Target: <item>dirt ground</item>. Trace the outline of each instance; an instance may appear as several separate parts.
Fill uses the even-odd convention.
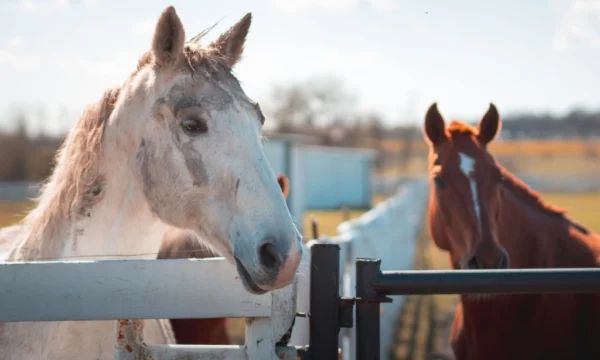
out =
[[[390,360],[429,360],[438,359],[433,354],[440,354],[452,357],[452,353],[448,342],[450,329],[458,299],[455,295],[430,295],[424,296],[415,295],[407,297],[399,317],[396,330],[396,346],[389,355]],[[447,256],[436,248],[430,239],[425,228],[420,231],[418,242],[418,249],[415,260],[414,270],[425,270],[448,269],[449,265]]]

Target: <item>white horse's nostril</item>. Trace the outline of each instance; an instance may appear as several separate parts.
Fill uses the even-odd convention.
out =
[[[267,270],[272,271],[278,271],[282,264],[285,258],[285,254],[280,251],[275,243],[276,240],[272,237],[266,237],[259,248],[259,260],[262,267]]]
[[[278,253],[274,245],[270,243],[265,243],[260,247],[259,251],[259,255],[260,261],[262,266],[270,270],[277,269],[281,263],[280,258],[282,257]]]

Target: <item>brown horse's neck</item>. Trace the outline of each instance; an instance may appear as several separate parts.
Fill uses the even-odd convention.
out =
[[[597,304],[597,299],[582,298],[580,294],[525,294],[503,295],[462,295],[453,327],[458,340],[456,350],[468,352],[471,359],[481,359],[570,358],[568,354],[573,354],[573,349],[581,349],[584,353],[594,348],[586,345],[589,341],[586,336],[579,336],[584,317],[594,317],[593,313],[584,314],[580,309],[587,304]],[[596,259],[600,259],[600,237],[579,226],[566,217],[563,210],[545,202],[539,195],[511,174],[504,170],[505,181],[502,186],[502,198],[498,224],[498,239],[509,255],[511,268],[572,267],[586,267],[599,266]],[[544,336],[535,336],[539,329],[544,329]]]
[[[542,199],[541,195],[533,190],[527,185],[505,169],[501,169],[505,179],[502,186],[502,205],[499,216],[498,227],[498,238],[502,245],[508,253],[512,268],[526,268],[549,267],[554,266],[556,253],[553,249],[563,246],[565,241],[569,241],[568,236],[568,228],[571,223],[565,216],[564,210],[546,202]]]

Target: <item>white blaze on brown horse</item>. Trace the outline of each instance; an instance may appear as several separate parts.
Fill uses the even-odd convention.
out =
[[[176,339],[178,344],[209,345],[226,345],[232,343],[227,330],[225,318],[206,318],[204,319],[169,319]],[[193,232],[172,228],[165,232],[162,244],[157,259],[196,258],[207,258],[220,256],[217,252],[213,251],[206,246],[201,241]],[[283,196],[287,199],[289,192],[289,180],[285,175],[281,174],[276,178],[282,190]]]
[[[477,126],[473,127],[456,120],[447,126],[435,103],[429,109],[425,118],[425,138],[429,146],[429,162],[430,196],[428,214],[429,231],[436,245],[449,253],[451,264],[454,269],[554,268],[597,267],[600,262],[600,237],[570,219],[563,210],[544,201],[541,196],[500,165],[488,151],[488,146],[501,130],[501,120],[496,107],[492,104]],[[600,359],[600,294],[569,294],[469,295],[463,294],[456,312],[451,334],[451,342],[457,360],[544,359]]]

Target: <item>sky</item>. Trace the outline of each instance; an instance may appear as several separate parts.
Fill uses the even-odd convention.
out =
[[[66,131],[74,124],[85,105],[97,101],[105,88],[121,84],[135,68],[139,56],[150,47],[154,27],[161,11],[172,3],[181,18],[188,38],[219,21],[203,42],[213,40],[248,12],[253,12],[253,20],[243,56],[235,71],[247,95],[260,102],[268,102],[273,87],[323,77],[338,78],[357,99],[356,106],[361,110],[379,112],[389,125],[410,123],[421,125],[426,109],[435,101],[445,118],[473,121],[481,117],[492,101],[503,115],[517,112],[551,112],[562,114],[576,107],[591,110],[600,109],[600,0],[236,0],[144,1],[70,0],[0,0],[0,128],[11,128],[14,111],[25,108],[37,121],[29,126],[32,132],[60,133]]]

